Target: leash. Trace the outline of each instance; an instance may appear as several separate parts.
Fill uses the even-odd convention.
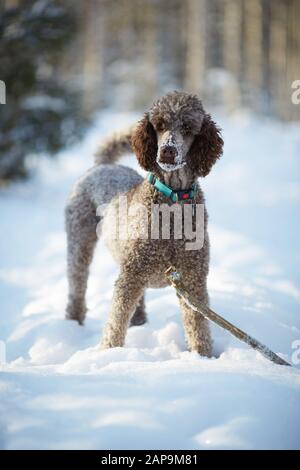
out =
[[[258,351],[265,357],[276,364],[287,366],[291,366],[291,364],[286,361],[271,350],[265,345],[231,323],[204,304],[186,290],[183,284],[181,274],[172,266],[165,271],[165,274],[171,285],[175,288],[177,293],[189,307],[196,311],[207,319],[213,322],[222,328],[228,331],[241,341],[247,344],[252,348]]]

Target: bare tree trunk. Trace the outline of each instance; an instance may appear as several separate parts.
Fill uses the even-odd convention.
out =
[[[271,113],[271,102],[270,98],[271,80],[270,57],[270,34],[271,12],[271,4],[270,0],[261,0],[262,10],[262,45],[263,57],[264,57],[262,70],[263,78],[263,96],[262,111],[266,113]]]
[[[204,89],[204,78],[206,58],[205,50],[206,28],[206,0],[187,0],[186,4],[188,15],[188,26],[186,32],[186,68],[184,86],[188,91],[203,95]]]
[[[300,4],[299,0],[289,0],[286,5],[287,11],[287,64],[286,82],[289,94],[288,103],[289,101],[289,107],[287,117],[289,119],[300,119],[300,105],[291,104],[291,96],[292,91],[291,88],[292,82],[300,79],[300,57],[299,53],[300,49],[300,30],[299,26],[300,10]]]
[[[224,67],[231,75],[231,83],[226,91],[225,104],[227,110],[231,111],[239,107],[241,98],[240,87],[238,80],[238,78],[240,71],[240,49],[238,37],[239,37],[241,25],[241,15],[240,0],[225,0],[224,5],[224,35],[223,40],[224,48],[223,52],[224,62]]]
[[[102,61],[104,46],[105,30],[105,11],[103,2],[99,3],[95,0],[90,0],[82,5],[83,23],[83,72],[82,76],[84,93],[83,94],[83,102],[82,106],[83,114],[87,115],[96,110],[97,106],[104,97],[105,90],[102,87],[103,70],[102,65]]]
[[[271,96],[273,104],[274,113],[282,118],[286,118],[289,105],[289,95],[290,95],[287,83],[287,66],[286,62],[287,56],[287,11],[285,2],[281,0],[277,0],[276,2],[272,2],[272,18],[270,34],[270,55],[271,77],[270,81],[271,85]]]
[[[145,44],[145,61],[147,65],[147,74],[148,100],[151,101],[155,98],[156,93],[158,92],[157,88],[158,76],[157,78],[158,66],[158,59],[157,36],[157,24],[158,18],[156,12],[155,5],[151,2],[147,2],[146,6],[146,14],[148,25],[146,29]]]
[[[244,38],[245,43],[244,48],[244,79],[246,83],[247,103],[253,108],[259,109],[260,93],[262,86],[262,69],[263,65],[262,46],[262,12],[260,0],[244,1],[244,12],[245,16],[244,29],[245,27]]]

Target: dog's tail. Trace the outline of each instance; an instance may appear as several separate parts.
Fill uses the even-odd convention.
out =
[[[112,134],[102,141],[100,146],[95,155],[94,160],[95,165],[104,164],[114,163],[125,154],[133,152],[132,151],[131,139],[133,132],[135,126],[131,126],[125,130],[118,132]]]

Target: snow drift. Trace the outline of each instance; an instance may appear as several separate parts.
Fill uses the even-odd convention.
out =
[[[65,256],[65,238],[63,224],[63,208],[67,193],[75,179],[92,164],[94,151],[101,135],[130,123],[137,116],[105,113],[101,115],[82,144],[62,153],[56,162],[43,160],[33,181],[0,190],[1,223],[0,316],[2,346],[6,347],[6,363],[2,356],[0,383],[0,447],[7,449],[283,449],[300,448],[300,336],[298,271],[300,259],[299,242],[299,174],[300,125],[285,125],[240,113],[230,119],[218,118],[224,130],[225,155],[203,183],[210,219],[209,226],[212,256],[209,280],[211,304],[216,311],[294,363],[294,368],[277,366],[217,328],[213,327],[215,358],[207,359],[186,351],[178,304],[173,289],[149,290],[146,296],[149,324],[129,329],[125,347],[99,352],[97,346],[108,311],[117,269],[104,245],[100,241],[92,268],[88,291],[88,316],[84,327],[63,319],[66,297]],[[136,167],[133,156],[127,156],[122,162]]]

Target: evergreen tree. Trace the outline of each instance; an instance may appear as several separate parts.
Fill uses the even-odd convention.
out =
[[[58,66],[62,58],[62,54],[76,30],[76,17],[64,6],[62,1],[44,0],[20,0],[17,7],[4,10],[0,17],[0,79],[6,83],[6,105],[0,105],[0,181],[27,176],[26,157],[31,154],[38,154],[42,152],[54,154],[65,145],[69,145],[79,134],[83,130],[82,120],[78,111],[80,93],[59,77]]]

